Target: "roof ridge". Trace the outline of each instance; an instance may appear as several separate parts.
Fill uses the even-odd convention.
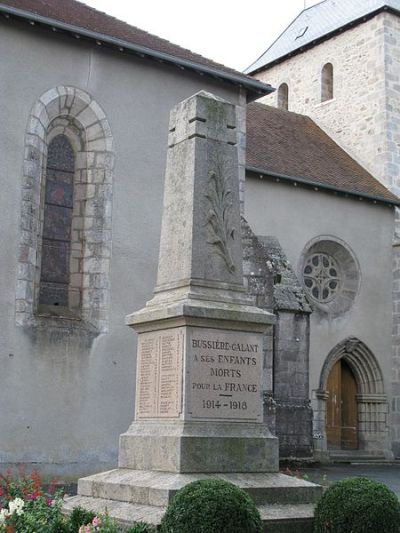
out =
[[[264,52],[243,71],[244,73],[251,72],[252,66],[256,64],[274,45],[284,34],[296,21],[304,12],[312,9],[321,4],[331,0],[320,0],[319,2],[301,10],[295,17],[281,32],[267,48]]]
[[[312,122],[318,126],[321,129],[315,121],[309,116],[302,113],[297,112],[284,109],[268,104],[266,104],[262,102],[255,101],[248,104],[248,106],[252,106],[256,105],[266,109],[267,110],[275,112],[283,113],[287,113],[291,115],[295,115],[306,120],[308,120]]]
[[[66,32],[74,36],[82,36],[86,39],[92,39],[98,44],[103,44],[121,51],[173,65],[183,70],[187,69],[212,78],[246,89],[248,101],[258,98],[262,95],[272,92],[271,86],[239,71],[210,59],[161,37],[94,8],[79,0],[0,0],[0,11],[13,19],[17,18]]]
[[[83,6],[89,10],[102,15],[119,23],[124,24],[127,28],[136,30],[149,36],[154,37],[182,50],[183,51],[189,52],[194,55],[206,60],[211,60],[216,66],[220,66],[226,69],[231,69],[232,71],[240,73],[240,71],[237,71],[231,67],[206,57],[201,54],[190,49],[182,46],[167,39],[155,33],[146,30],[130,23],[106,12],[98,9],[85,3],[84,1],[80,0],[69,0]]]
[[[200,71],[204,75],[213,76],[237,85],[243,84],[248,90],[248,98],[253,99],[259,95],[271,92],[271,88],[267,84],[258,81],[256,85],[253,78],[239,71],[208,58],[200,54],[140,28],[88,5],[79,0],[0,0],[0,10],[14,16],[30,20],[31,16],[42,24],[51,26],[56,25],[67,31],[85,34],[87,31],[86,37],[108,41],[114,41],[117,48],[124,47],[124,42],[127,49],[132,46],[137,48],[138,55],[144,54],[155,57],[162,61],[170,62],[176,64],[181,68],[189,68]]]
[[[360,23],[368,17],[372,17],[382,10],[387,9],[400,13],[400,0],[323,0],[307,8],[302,10],[266,49],[244,72],[252,75],[261,70],[282,61],[287,57],[301,52],[308,48],[313,46],[347,28]],[[307,27],[307,31],[300,32],[300,23]]]

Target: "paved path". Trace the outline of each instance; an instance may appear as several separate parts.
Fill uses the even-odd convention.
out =
[[[387,464],[383,463],[379,464],[354,463],[346,464],[338,464],[320,467],[321,468],[301,468],[299,473],[308,475],[310,480],[324,485],[328,485],[335,481],[356,476],[365,477],[383,482],[400,497],[400,462]]]

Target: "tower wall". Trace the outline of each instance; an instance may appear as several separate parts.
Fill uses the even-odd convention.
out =
[[[351,155],[386,185],[384,177],[387,161],[387,147],[385,130],[387,114],[384,71],[385,43],[384,36],[388,30],[387,25],[393,15],[381,14],[374,18],[340,34],[255,75],[259,79],[269,83],[277,89],[281,83],[287,83],[289,87],[289,111],[308,115]],[[333,99],[321,103],[321,70],[326,63],[332,63],[334,80],[333,84]],[[265,104],[277,106],[277,91],[261,100]]]

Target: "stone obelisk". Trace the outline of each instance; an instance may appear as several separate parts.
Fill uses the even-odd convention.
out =
[[[67,510],[78,504],[99,512],[107,508],[110,515],[127,522],[142,520],[158,524],[173,494],[188,482],[211,475],[219,475],[247,489],[258,503],[276,502],[281,496],[288,503],[299,502],[298,488],[306,489],[310,501],[314,489],[312,484],[278,475],[278,442],[263,422],[262,389],[263,357],[263,334],[274,322],[274,316],[252,305],[248,299],[243,285],[235,106],[206,92],[200,92],[176,106],[171,113],[158,274],[153,297],[144,308],[128,316],[125,322],[138,332],[135,419],[126,433],[120,436],[119,469],[78,480],[78,496],[64,504]]]
[[[138,332],[138,357],[135,420],[126,434],[120,437],[119,467],[174,472],[269,472],[278,470],[277,441],[262,422],[262,397],[263,333],[273,322],[273,315],[251,305],[246,296],[243,282],[240,225],[236,119],[235,106],[207,93],[200,92],[177,106],[171,113],[158,274],[154,296],[145,308],[127,317],[127,323]]]

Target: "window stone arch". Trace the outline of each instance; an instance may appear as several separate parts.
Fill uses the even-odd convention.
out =
[[[114,162],[113,138],[107,118],[99,105],[88,93],[74,87],[60,86],[45,92],[33,106],[28,122],[25,140],[21,211],[21,235],[19,251],[16,296],[16,324],[21,325],[35,325],[38,320],[38,296],[40,280],[44,190],[48,145],[58,135],[66,135],[75,153],[74,192],[74,210],[82,216],[74,216],[73,231],[81,246],[79,274],[82,286],[82,299],[80,307],[80,318],[99,332],[105,332],[108,328],[107,307],[111,250],[111,225],[112,183]]]
[[[334,318],[340,316],[350,310],[359,291],[361,280],[361,271],[359,263],[353,251],[347,243],[333,235],[321,235],[308,242],[304,248],[300,257],[298,271],[299,277],[313,309],[319,313]]]

